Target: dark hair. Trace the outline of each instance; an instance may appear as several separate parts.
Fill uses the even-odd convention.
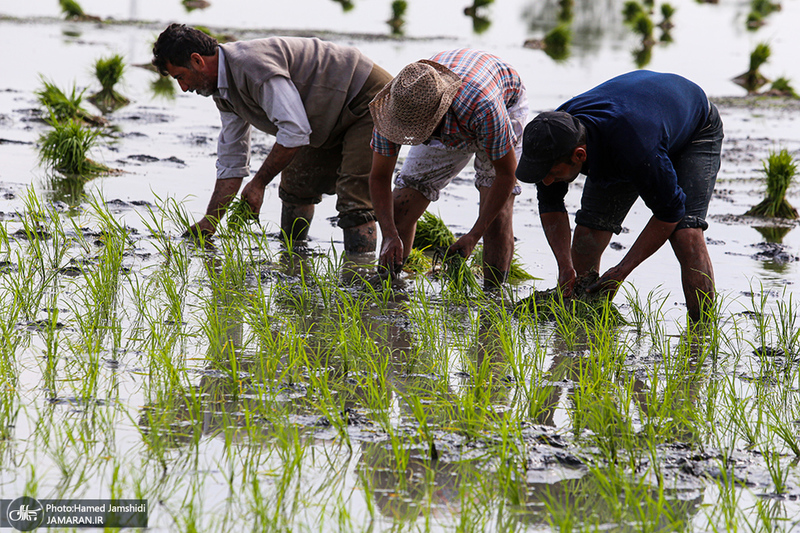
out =
[[[162,75],[168,75],[166,68],[168,63],[180,67],[189,67],[191,55],[196,52],[202,56],[212,56],[216,54],[218,44],[217,40],[201,31],[183,24],[172,23],[159,36],[153,47],[153,56],[152,63]]]

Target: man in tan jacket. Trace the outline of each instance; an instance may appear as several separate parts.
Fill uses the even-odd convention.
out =
[[[204,217],[189,228],[185,235],[213,234],[228,205],[238,192],[245,177],[250,175],[250,130],[254,127],[276,137],[275,145],[240,195],[255,213],[259,213],[266,186],[281,172],[279,195],[282,201],[281,228],[290,239],[306,239],[315,206],[324,194],[337,194],[338,225],[343,229],[345,251],[352,253],[374,252],[376,245],[375,216],[370,198],[368,181],[372,156],[370,146],[373,125],[368,103],[393,78],[355,48],[307,38],[276,37],[222,44],[201,31],[179,24],[171,24],[159,37],[153,48],[153,63],[163,75],[173,76],[183,90],[213,97],[220,114],[222,126],[218,142],[216,185]]]

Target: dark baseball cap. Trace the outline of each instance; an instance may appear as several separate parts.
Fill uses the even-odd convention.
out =
[[[581,137],[582,127],[578,119],[567,112],[542,112],[525,127],[523,135],[522,154],[515,173],[518,180],[527,183],[537,183],[543,180],[547,175],[556,161],[568,155],[577,147]]]

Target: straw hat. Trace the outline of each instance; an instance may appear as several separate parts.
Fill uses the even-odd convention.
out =
[[[398,75],[379,92],[369,105],[376,129],[383,136],[396,144],[417,145],[428,139],[451,104],[462,82],[459,76],[441,64],[427,60],[420,60],[403,68]]]

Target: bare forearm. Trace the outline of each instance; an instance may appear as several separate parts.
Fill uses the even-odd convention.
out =
[[[627,275],[634,269],[663,246],[675,230],[677,223],[670,223],[661,221],[652,216],[650,220],[637,239],[634,244],[617,267]]]
[[[558,264],[559,272],[573,268],[573,264],[571,256],[571,231],[568,214],[565,212],[549,212],[540,214],[540,218],[546,238]]]
[[[397,236],[397,230],[394,219],[394,207],[391,186],[391,179],[397,159],[374,154],[369,180],[370,195],[377,220],[384,238],[391,236]]]
[[[476,241],[482,237],[488,228],[507,203],[516,183],[515,172],[517,162],[513,150],[500,159],[492,161],[495,172],[495,178],[485,197],[481,204],[478,218],[469,233],[473,235]]]
[[[206,218],[214,224],[218,223],[224,215],[228,205],[238,192],[243,180],[242,178],[231,178],[227,179],[218,179],[208,205],[206,213]]]
[[[290,164],[300,147],[284,147],[276,142],[252,180],[253,185],[263,189],[284,169]]]

